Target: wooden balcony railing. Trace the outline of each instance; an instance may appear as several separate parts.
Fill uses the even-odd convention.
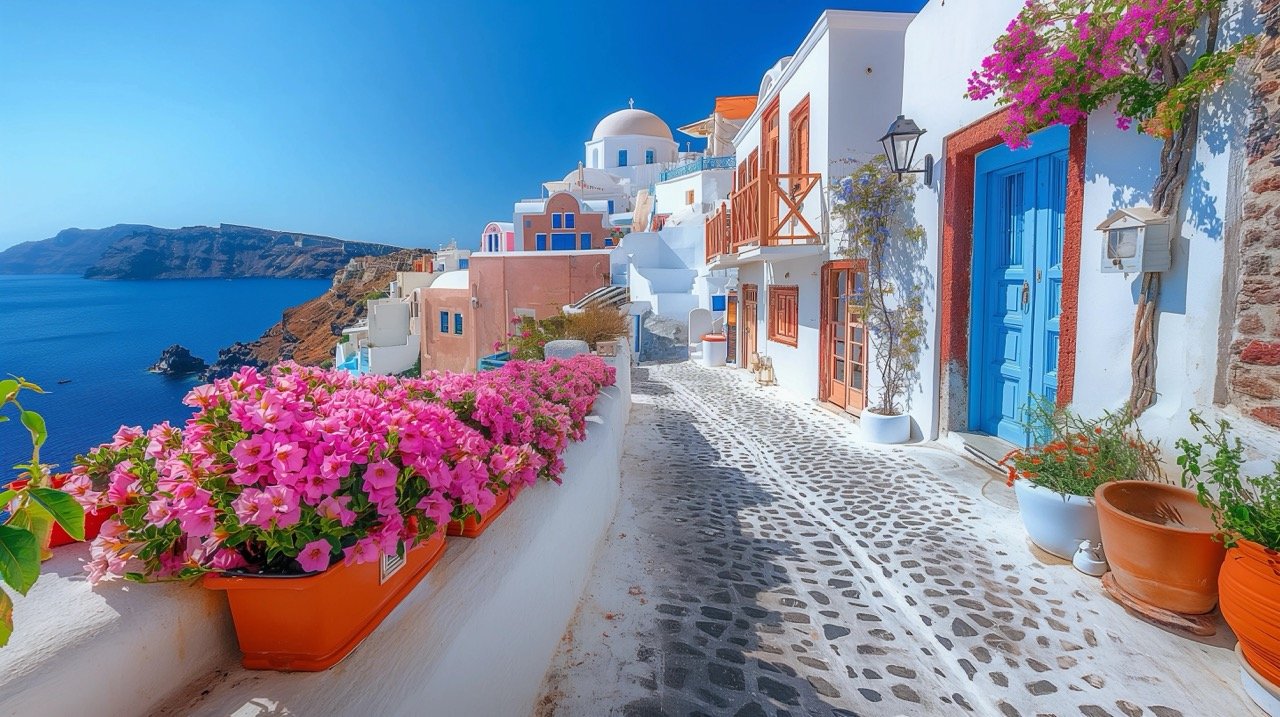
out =
[[[706,259],[708,263],[718,256],[729,253],[731,244],[730,231],[730,219],[728,206],[722,202],[715,211],[706,221],[705,229],[706,253]]]
[[[821,174],[816,173],[764,175],[751,180],[730,195],[732,221],[730,229],[731,250],[736,252],[746,248],[817,243],[821,236],[803,211],[808,208],[810,216],[821,216],[821,193],[814,195],[813,190],[820,185]]]

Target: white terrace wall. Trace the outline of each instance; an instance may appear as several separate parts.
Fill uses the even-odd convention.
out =
[[[29,595],[15,600],[16,634],[0,654],[0,717],[84,715],[127,717],[143,714],[200,715],[521,715],[531,713],[547,668],[578,603],[597,552],[617,507],[622,439],[630,408],[629,358],[624,346],[611,363],[618,368],[618,384],[603,391],[588,422],[588,438],[567,448],[563,485],[540,484],[528,490],[478,539],[450,538],[441,561],[348,659],[321,673],[252,672],[242,669],[224,596],[196,585],[111,583],[91,590],[83,576],[86,545],[60,547]]]
[[[1219,91],[1205,104],[1204,123],[1184,201],[1189,208],[1181,239],[1174,246],[1174,265],[1165,275],[1158,332],[1157,403],[1142,417],[1143,428],[1170,449],[1174,438],[1189,432],[1186,417],[1189,409],[1211,407],[1222,367],[1218,335],[1222,326],[1224,253],[1232,241],[1240,199],[1236,187],[1242,133],[1247,126],[1247,84],[1237,79]],[[1120,407],[1129,398],[1131,334],[1139,277],[1099,272],[1103,237],[1094,228],[1115,208],[1147,203],[1158,166],[1159,142],[1134,131],[1118,131],[1110,109],[1094,112],[1087,124],[1074,403],[1086,415]],[[985,0],[980,3],[931,1],[915,18],[906,35],[903,112],[926,130],[916,155],[932,154],[938,161],[939,175],[933,187],[920,190],[915,215],[928,234],[924,261],[936,274],[941,261],[940,237],[943,224],[956,218],[941,216],[941,202],[946,184],[944,138],[997,110],[993,102],[975,102],[963,97],[967,79],[1023,4],[1022,0]],[[939,305],[936,284],[925,297],[930,337],[921,361],[921,378],[911,398],[911,412],[927,437],[937,437],[944,421],[940,417]],[[1231,0],[1224,41],[1231,43],[1255,24],[1251,0]]]

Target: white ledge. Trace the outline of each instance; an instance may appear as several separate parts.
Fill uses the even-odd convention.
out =
[[[603,390],[588,421],[588,438],[567,448],[562,486],[541,484],[529,489],[478,539],[450,538],[443,558],[417,587],[347,659],[328,671],[317,673],[254,672],[242,669],[224,595],[189,584],[140,585],[113,583],[90,590],[81,570],[87,546],[59,548],[28,597],[15,599],[15,633],[8,648],[0,648],[0,715],[134,715],[147,713],[254,716],[263,715],[360,714],[514,715],[530,713],[552,656],[573,615],[599,547],[613,518],[619,491],[619,461],[630,404],[629,359],[625,353],[610,361],[618,368],[618,385]]]

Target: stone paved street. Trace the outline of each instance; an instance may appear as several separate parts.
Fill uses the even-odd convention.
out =
[[[1261,715],[1240,690],[1228,631],[1199,642],[1139,621],[1104,596],[1097,580],[1033,554],[1001,482],[956,455],[936,447],[881,448],[859,443],[854,424],[810,404],[789,400],[776,388],[758,388],[744,372],[681,363],[638,368],[634,377],[635,404],[627,437],[621,504],[608,543],[603,546],[579,611],[548,674],[538,709],[541,716],[830,715],[1083,715],[1087,717],[1227,717]]]

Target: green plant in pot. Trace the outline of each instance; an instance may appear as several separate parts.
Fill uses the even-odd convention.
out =
[[[20,472],[15,481],[0,491],[0,506],[7,506],[8,516],[0,527],[0,581],[24,596],[39,577],[41,561],[50,558],[49,544],[55,520],[73,538],[84,539],[84,511],[70,495],[50,486],[49,467],[40,463],[40,450],[47,438],[45,422],[39,414],[24,407],[19,399],[22,392],[43,393],[40,387],[21,378],[0,379],[0,422],[10,422],[10,415],[16,413],[18,420],[30,435],[32,450],[30,462],[16,466]],[[0,646],[6,645],[13,629],[13,602],[8,593],[0,588]]]
[[[1269,684],[1273,693],[1280,692],[1280,551],[1280,462],[1273,463],[1271,473],[1245,476],[1246,453],[1241,439],[1232,436],[1230,423],[1222,418],[1212,424],[1194,411],[1190,417],[1191,424],[1202,437],[1201,443],[1182,438],[1178,442],[1183,485],[1193,488],[1200,503],[1210,511],[1226,553],[1218,579],[1220,605],[1224,617],[1239,639],[1240,650],[1253,677]]]
[[[1025,425],[1038,442],[1030,448],[1013,450],[1000,461],[1017,496],[1024,525],[1032,542],[1047,552],[1065,559],[1071,559],[1084,539],[1096,543],[1102,540],[1093,495],[1100,486],[1114,481],[1155,479],[1160,476],[1158,444],[1144,439],[1129,410],[1105,411],[1097,418],[1086,418],[1041,396],[1033,396],[1027,407]]]

